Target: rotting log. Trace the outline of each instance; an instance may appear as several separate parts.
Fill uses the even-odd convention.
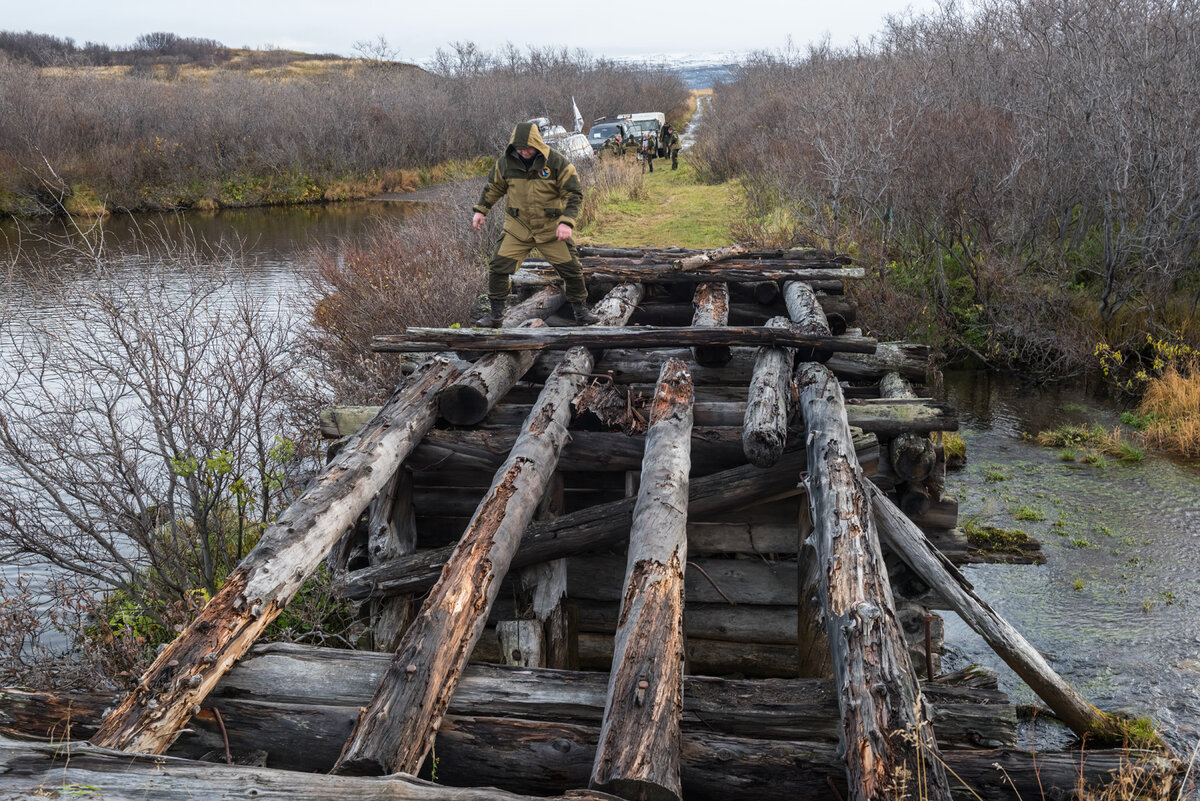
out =
[[[863,477],[854,456],[840,386],[828,369],[808,362],[796,370],[802,414],[808,433],[808,495],[814,529],[811,538],[824,577],[819,586],[839,698],[850,799],[877,801],[918,793],[924,798],[946,799],[950,797],[946,776],[894,608],[892,594],[866,492],[871,485]]]
[[[694,292],[691,327],[723,327],[729,324],[729,293],[728,284],[721,282],[706,282],[697,285]],[[696,363],[707,366],[720,366],[729,362],[733,356],[729,345],[696,345],[691,349]]]
[[[1128,739],[1129,733],[1118,717],[1098,709],[1054,671],[1038,651],[1011,625],[978,596],[963,575],[930,545],[921,531],[888,500],[878,488],[868,484],[866,489],[871,499],[880,534],[888,546],[924,581],[947,601],[952,609],[988,643],[1001,659],[1005,661],[1067,726],[1079,736],[1100,744],[1118,744]]]
[[[96,745],[146,753],[160,753],[168,747],[219,679],[278,615],[331,548],[393,476],[403,461],[436,420],[436,394],[459,374],[457,369],[444,359],[432,359],[410,377],[379,412],[264,533],[256,546],[227,578],[223,586],[192,623],[160,653],[131,693],[108,715],[92,740]]]
[[[762,347],[759,352],[749,387],[743,417],[743,449],[748,461],[758,467],[769,468],[778,461],[786,446],[791,410],[790,384],[792,368],[796,354],[795,349],[783,347]],[[787,318],[776,317],[767,322],[767,326],[785,328],[790,324]]]
[[[875,360],[863,355],[859,358],[843,357],[836,353],[824,364],[840,378],[846,380],[876,380],[888,371],[897,370],[911,380],[922,381],[929,367],[928,346],[879,343],[877,347],[894,353],[884,359]],[[607,350],[596,364],[597,372],[612,373],[615,382],[625,384],[654,382],[664,358],[690,358],[690,349],[674,345],[661,348],[615,348]],[[758,347],[744,347],[734,345],[732,362],[722,367],[705,367],[699,364],[693,368],[693,381],[697,387],[724,384],[745,385],[752,373]],[[556,363],[557,357],[552,353],[539,354],[527,377],[533,380],[544,380]]]
[[[784,300],[790,320],[801,332],[822,336],[834,334],[835,329],[822,306],[818,297],[809,285],[801,281],[789,281],[784,283],[783,290]],[[840,319],[837,334],[846,331],[845,319]],[[811,360],[824,361],[819,359]]]
[[[735,798],[775,801],[848,798],[845,771],[837,746],[831,743],[757,740],[694,730],[683,735],[681,775],[683,794],[690,801],[728,801]],[[551,793],[580,784],[596,742],[595,728],[496,718],[453,718],[443,728],[438,742],[439,774],[460,782],[484,782],[497,786]],[[1152,789],[1152,797],[1171,797],[1179,773],[1176,765],[1151,753],[1110,750],[1029,753],[1013,750],[965,750],[944,752],[945,763],[959,778],[945,796],[968,801],[1011,801],[1015,798],[1071,797],[1081,779],[1097,791],[1109,784],[1118,789],[1121,774],[1131,772]],[[898,792],[890,798],[919,798]]]
[[[606,549],[625,541],[632,518],[634,500],[627,498],[591,507],[550,520],[536,522],[525,532],[513,566],[523,566],[579,553]],[[807,463],[804,451],[786,452],[774,470],[764,470],[746,465],[690,480],[689,507],[696,516],[751,503],[796,488],[796,477]],[[346,598],[361,599],[376,594],[391,594],[420,591],[430,586],[437,580],[453,549],[444,548],[416,553],[389,564],[347,574],[335,589]],[[876,446],[874,437],[859,438],[855,446],[868,456]]]
[[[512,388],[528,370],[534,361],[534,353],[530,351],[501,352],[487,353],[477,361],[454,382],[445,388],[439,396],[439,413],[444,420],[452,425],[472,425],[484,419],[491,410]],[[545,324],[536,318],[522,323],[522,327],[537,328]]]
[[[758,305],[767,305],[773,303],[780,294],[778,281],[771,280],[769,281],[743,282],[735,283],[730,287],[731,291],[745,297],[752,298]]]
[[[894,371],[912,381],[923,382],[927,381],[927,374],[931,371],[929,346],[905,343],[879,342],[874,354],[834,354],[826,363],[827,367],[840,378],[851,379],[866,379],[879,378],[888,372]]]
[[[535,319],[545,319],[553,314],[565,304],[565,294],[560,287],[552,285],[543,287],[518,304],[507,310],[503,316],[503,326],[508,327],[516,327]]]
[[[687,270],[665,270],[661,264],[616,264],[610,261],[606,266],[584,266],[585,279],[591,281],[614,282],[636,282],[646,284],[697,283],[706,281],[741,282],[759,282],[765,280],[797,280],[809,282],[836,282],[861,279],[867,274],[862,267],[804,267],[768,264],[755,265],[735,261],[698,266]],[[560,279],[548,264],[542,268],[535,260],[529,260],[512,277],[512,285],[522,287],[544,286]]]
[[[889,461],[896,475],[905,482],[923,482],[929,477],[936,463],[936,452],[929,436],[911,432],[903,432],[895,437],[889,444]],[[916,399],[917,397],[909,382],[897,372],[888,372],[880,379],[880,395],[882,399]],[[929,493],[924,493],[927,500]],[[912,514],[906,508],[906,513]]]
[[[435,351],[478,351],[563,350],[578,346],[603,349],[635,347],[670,347],[704,345],[765,345],[795,348],[804,355],[812,354],[819,357],[835,352],[872,354],[877,342],[872,338],[849,334],[838,337],[803,334],[792,329],[761,326],[710,328],[644,326],[636,328],[594,325],[581,327],[496,329],[409,328],[402,334],[379,335],[372,338],[372,349],[378,352]]]
[[[413,477],[409,470],[401,466],[386,487],[371,503],[368,509],[368,535],[367,554],[369,564],[377,565],[416,551],[417,536],[413,500]],[[372,600],[371,616],[373,644],[377,650],[393,651],[413,615],[413,599],[409,596],[396,596],[389,598]]]
[[[947,404],[929,399],[903,400],[862,399],[846,403],[846,414],[850,424],[887,440],[905,432],[928,432],[942,430],[955,430],[960,426],[956,410]],[[515,438],[516,432],[531,408],[528,404],[506,402],[497,406],[476,431],[462,432],[431,431],[428,438],[429,444],[444,443],[448,447],[461,442],[465,452],[496,455],[505,453]],[[735,428],[740,434],[748,406],[745,401],[700,401],[695,404],[694,418],[698,430],[706,436],[719,438],[729,435]],[[606,433],[581,431],[579,436],[590,439],[598,469],[627,469],[629,454],[637,448],[621,448],[621,440]],[[622,455],[620,468],[609,468],[609,452]],[[436,459],[421,460],[423,450],[414,456],[418,464],[434,464]],[[348,427],[354,425],[355,419],[342,415]],[[359,407],[364,416],[376,407]],[[640,435],[619,434],[627,439]],[[474,441],[479,443],[473,448],[469,444]]]
[[[571,417],[571,400],[584,385],[593,365],[593,355],[583,347],[568,351],[555,373],[547,381],[518,438],[446,565],[441,579],[426,598],[419,615],[407,631],[372,702],[367,706],[335,770],[345,774],[416,773],[435,738],[438,726],[473,647],[482,634],[488,614],[527,526],[531,521],[556,466]],[[621,285],[597,305],[606,320],[624,322],[644,292],[638,285]]]
[[[227,765],[170,757],[129,754],[97,747],[85,742],[31,743],[0,737],[0,797],[7,799],[28,799],[46,797],[47,792],[57,796],[102,797],[106,801],[187,801],[255,797],[296,801],[326,801],[330,799],[354,799],[358,801],[547,801],[488,787],[454,788],[407,776],[390,776],[383,778],[354,778],[236,765]],[[574,801],[613,801],[612,796],[581,791],[568,795]]]
[[[669,359],[663,366],[650,416],[640,483],[630,534],[623,598],[614,644],[614,667],[608,683],[604,718],[589,784],[592,788],[646,801],[680,801],[679,759],[683,697],[683,640],[684,573],[687,562],[687,518],[693,390],[685,363]]]
[[[222,736],[214,711],[219,712],[234,753],[266,750],[271,767],[323,771],[331,768],[360,708],[369,701],[391,658],[380,653],[277,643],[257,645],[219,684],[206,707],[169,751],[174,756],[196,757],[220,744]],[[704,676],[685,676],[682,721],[683,730],[701,730],[763,739],[837,741],[838,734],[836,693],[830,680],[796,679],[727,679]],[[512,667],[477,663],[468,666],[447,710],[451,715],[505,717],[598,726],[604,715],[607,673]],[[922,685],[939,721],[939,741],[946,748],[1015,746],[1016,709],[1001,691],[939,682]],[[97,728],[104,708],[114,702],[113,694],[59,693],[0,690],[0,734],[62,741],[86,736]]]
[[[903,432],[921,432],[958,429],[957,411],[947,404],[929,399],[903,400],[861,399],[846,404],[846,415],[851,425],[877,435],[882,439],[892,438]],[[705,401],[695,403],[694,418],[698,426],[724,428],[742,425],[746,414],[746,403],[742,401]],[[523,419],[529,408],[526,404],[502,403],[481,423],[480,428],[491,432],[514,429]]]

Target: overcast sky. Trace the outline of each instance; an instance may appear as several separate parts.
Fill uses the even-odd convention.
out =
[[[198,2],[59,0],[5,0],[0,29],[42,33],[117,46],[128,46],[143,32],[170,32],[182,36],[215,39],[227,46],[261,48],[268,45],[311,52],[355,55],[355,43],[384,36],[401,61],[421,62],[452,41],[472,41],[490,51],[509,42],[519,47],[551,45],[585,49],[595,56],[623,57],[669,53],[739,52],[782,49],[790,38],[799,47],[828,34],[836,45],[877,33],[887,15],[930,10],[936,0],[834,0],[825,2],[773,0],[559,0],[550,3],[486,2],[479,0],[408,0],[372,2],[365,0],[268,2],[264,0],[202,0]],[[654,7],[670,9],[668,13],[653,12]],[[538,6],[546,11],[519,10]]]

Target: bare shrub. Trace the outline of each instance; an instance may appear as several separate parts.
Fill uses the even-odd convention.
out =
[[[371,338],[376,335],[401,332],[408,326],[441,326],[466,322],[485,285],[485,264],[503,215],[497,210],[488,217],[489,226],[481,236],[469,225],[469,210],[478,195],[480,181],[462,182],[440,202],[416,209],[403,220],[380,222],[365,236],[313,251],[313,270],[307,277],[314,302],[312,309],[313,328],[309,342],[338,403],[378,403],[390,396],[401,376],[401,361],[396,355],[371,352]]]
[[[277,303],[248,298],[232,258],[224,269],[202,268],[193,254],[146,253],[150,268],[112,270],[99,255],[91,276],[57,276],[20,265],[43,297],[62,293],[36,314],[5,315],[0,322],[0,556],[6,565],[29,565],[77,580],[111,603],[135,609],[136,627],[127,620],[116,628],[134,629],[145,642],[172,632],[221,585],[225,575],[255,544],[263,529],[293,496],[298,481],[305,477],[304,454],[311,453],[309,420],[295,420],[295,409],[308,407],[311,373],[293,342],[288,315]]]

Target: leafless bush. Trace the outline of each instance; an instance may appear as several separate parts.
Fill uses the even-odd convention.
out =
[[[238,290],[238,276],[232,269],[208,271],[187,259],[160,261],[150,271],[57,280],[49,273],[38,280],[43,295],[62,287],[56,313],[5,317],[0,323],[3,389],[0,393],[0,553],[6,564],[37,564],[90,580],[96,588],[119,592],[134,603],[152,597],[190,603],[196,592],[214,593],[226,573],[247,552],[293,490],[306,433],[291,417],[297,385],[307,372],[290,339],[287,315],[268,302],[251,300]]]
[[[379,403],[392,393],[401,376],[398,356],[371,352],[371,338],[378,334],[397,333],[412,325],[442,326],[467,322],[485,284],[485,262],[503,214],[491,213],[488,228],[482,235],[471,228],[469,210],[478,195],[479,181],[461,183],[435,204],[416,209],[402,221],[381,221],[365,236],[313,251],[314,270],[308,276],[311,297],[316,298],[312,311],[314,325],[309,342],[339,403]]]
[[[757,54],[739,69],[729,84],[718,88],[691,158],[712,179],[742,176],[748,188],[810,221],[813,244],[854,250],[860,258],[901,277],[902,295],[919,285],[925,294],[911,302],[935,303],[942,318],[959,324],[962,345],[981,345],[971,328],[978,318],[1003,329],[999,360],[1032,358],[1039,365],[1081,370],[1091,343],[1118,330],[1115,323],[1132,308],[1144,328],[1166,324],[1166,311],[1182,291],[1191,294],[1193,315],[1200,293],[1195,277],[1200,259],[1200,153],[1191,145],[1200,116],[1200,96],[1193,77],[1200,68],[1200,8],[1192,3],[1055,0],[981,0],[968,8],[952,2],[925,16],[893,19],[877,39],[851,47]],[[1068,306],[1082,312],[1080,297],[1091,299],[1094,323],[1085,331],[1069,323]],[[1039,292],[1054,298],[1057,313],[1035,300]]]

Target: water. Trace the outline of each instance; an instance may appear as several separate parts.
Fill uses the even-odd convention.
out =
[[[1034,388],[1006,378],[966,371],[946,376],[946,398],[959,409],[968,456],[967,468],[948,477],[948,490],[960,499],[960,520],[1025,530],[1043,543],[1046,564],[1025,566],[983,565],[964,570],[977,592],[1049,659],[1050,663],[1090,701],[1105,710],[1151,715],[1176,747],[1187,754],[1200,737],[1200,546],[1200,470],[1156,455],[1134,465],[1112,460],[1096,465],[1063,460],[1058,449],[1045,448],[1021,436],[1069,423],[1098,423],[1110,428],[1120,423],[1115,403],[1076,387]],[[1038,703],[1030,691],[964,623],[947,614],[948,668],[968,663],[987,664],[1000,672],[1002,685],[1019,703]]]

